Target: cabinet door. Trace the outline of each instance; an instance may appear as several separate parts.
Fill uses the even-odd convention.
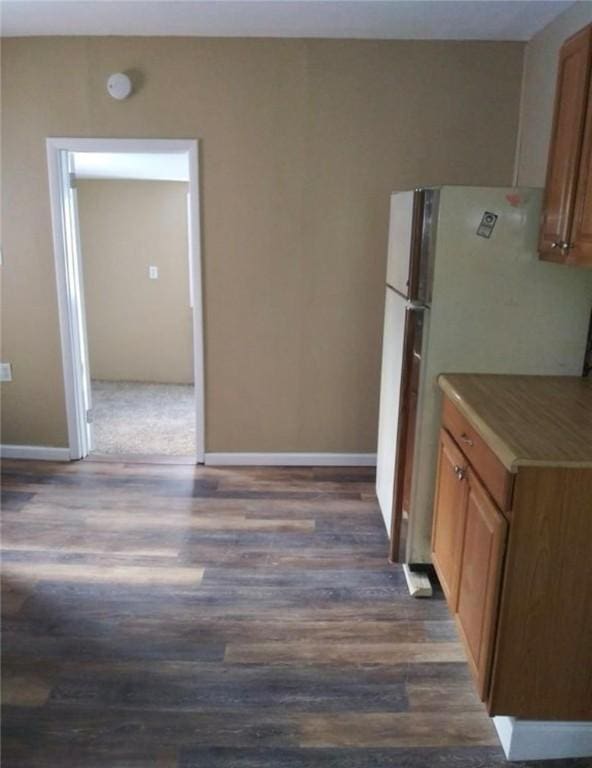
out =
[[[539,248],[542,259],[557,261],[566,261],[569,251],[561,246],[571,243],[571,231],[575,202],[576,186],[582,148],[588,91],[590,63],[592,52],[592,41],[591,28],[587,27],[565,43],[560,53],[553,124],[549,152]]]
[[[568,252],[567,263],[585,266],[592,266],[592,81],[588,93],[588,101],[583,144],[576,195],[574,215],[570,248]]]
[[[432,559],[451,612],[456,610],[459,573],[466,513],[467,487],[466,475],[468,462],[445,430],[440,430],[440,440],[438,468],[432,536]]]
[[[466,519],[459,578],[457,606],[457,623],[467,650],[469,663],[477,683],[478,693],[484,701],[488,690],[497,613],[499,592],[506,539],[507,523],[474,473],[470,471],[469,475]]]

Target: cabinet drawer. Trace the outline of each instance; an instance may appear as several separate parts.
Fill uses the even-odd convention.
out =
[[[513,483],[513,475],[507,470],[464,416],[454,405],[450,399],[445,397],[443,408],[443,424],[465,455],[493,498],[502,510],[507,512],[511,510]]]

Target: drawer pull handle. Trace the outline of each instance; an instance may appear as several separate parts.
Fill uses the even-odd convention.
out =
[[[463,432],[460,436],[460,440],[464,443],[470,446],[474,445],[473,441],[464,433]]]
[[[456,475],[458,480],[461,481],[465,478],[466,473],[466,469],[458,465],[454,465],[454,471]]]

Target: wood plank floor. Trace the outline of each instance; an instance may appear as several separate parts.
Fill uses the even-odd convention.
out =
[[[273,468],[215,469],[168,465],[91,462],[61,464],[6,461],[3,467],[3,685],[3,767],[8,768],[493,768],[506,764],[489,718],[474,693],[464,656],[441,594],[425,602],[409,598],[401,570],[386,563],[387,541],[373,491],[373,473],[370,469]],[[591,762],[579,760],[539,765],[584,766]]]

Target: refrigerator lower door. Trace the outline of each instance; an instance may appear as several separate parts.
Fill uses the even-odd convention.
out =
[[[393,510],[396,452],[400,404],[401,376],[403,367],[407,302],[392,289],[387,287],[386,294],[383,338],[381,384],[378,437],[376,486],[379,503],[387,531],[390,537]]]

